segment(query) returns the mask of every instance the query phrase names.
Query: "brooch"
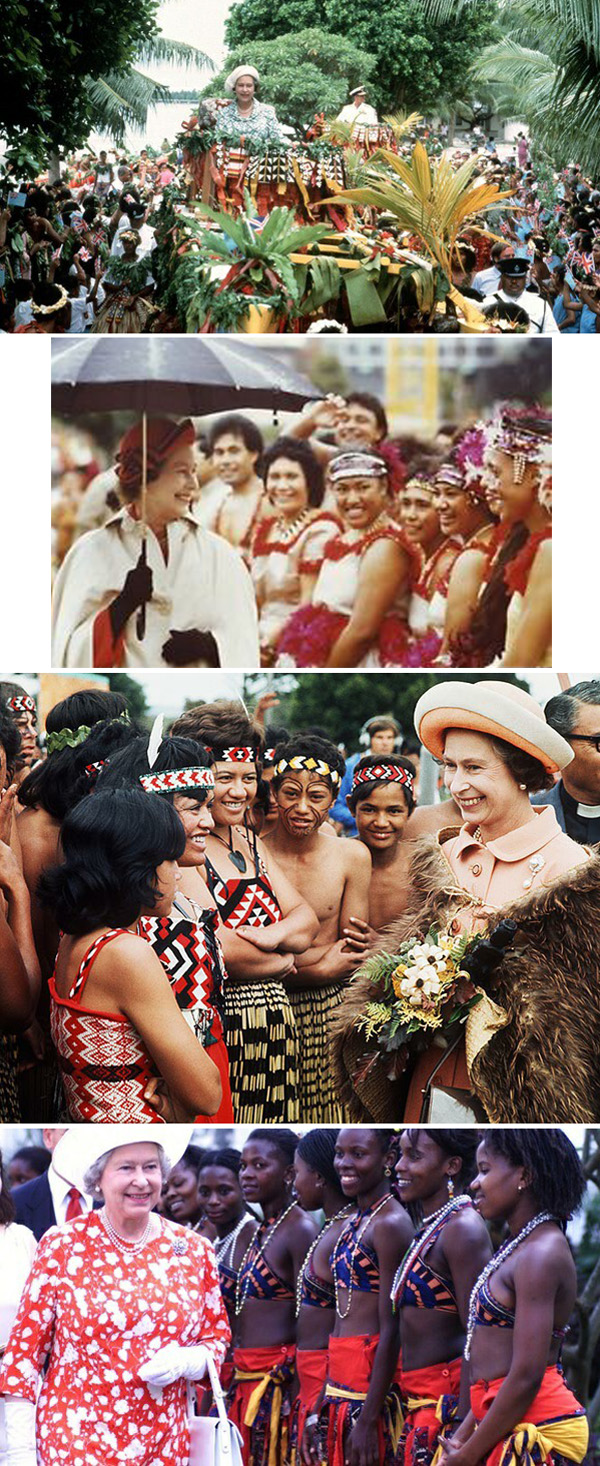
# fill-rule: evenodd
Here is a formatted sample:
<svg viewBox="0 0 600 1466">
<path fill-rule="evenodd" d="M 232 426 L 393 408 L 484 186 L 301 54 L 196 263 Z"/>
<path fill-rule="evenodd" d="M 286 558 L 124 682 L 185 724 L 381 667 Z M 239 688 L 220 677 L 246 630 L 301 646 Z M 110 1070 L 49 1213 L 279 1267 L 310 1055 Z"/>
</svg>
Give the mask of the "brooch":
<svg viewBox="0 0 600 1466">
<path fill-rule="evenodd" d="M 172 1245 L 174 1254 L 180 1256 L 186 1254 L 188 1249 L 186 1240 L 183 1238 L 174 1238 Z"/>
</svg>

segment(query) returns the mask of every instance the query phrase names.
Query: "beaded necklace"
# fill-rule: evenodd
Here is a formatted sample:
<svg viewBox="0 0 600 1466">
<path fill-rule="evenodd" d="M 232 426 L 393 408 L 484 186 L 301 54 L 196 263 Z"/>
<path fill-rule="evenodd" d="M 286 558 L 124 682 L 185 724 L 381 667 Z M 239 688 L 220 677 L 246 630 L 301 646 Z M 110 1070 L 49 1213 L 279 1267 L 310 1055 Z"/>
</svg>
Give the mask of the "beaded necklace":
<svg viewBox="0 0 600 1466">
<path fill-rule="evenodd" d="M 228 1232 L 224 1238 L 215 1241 L 214 1246 L 217 1262 L 232 1267 L 232 1259 L 236 1241 L 239 1235 L 249 1218 L 249 1213 L 245 1211 L 236 1226 Z M 229 1261 L 226 1260 L 226 1254 L 229 1247 Z"/>
<path fill-rule="evenodd" d="M 294 1200 L 279 1217 L 275 1222 L 262 1223 L 252 1238 L 241 1261 L 236 1281 L 235 1315 L 239 1316 L 248 1296 L 250 1285 L 249 1277 L 242 1293 L 241 1280 L 246 1263 L 251 1252 L 255 1248 L 257 1261 L 264 1256 L 264 1249 L 266 1245 L 272 1238 L 278 1228 L 297 1204 Z M 258 1243 L 258 1234 L 264 1227 L 265 1235 Z"/>
<path fill-rule="evenodd" d="M 362 1212 L 358 1213 L 357 1222 L 362 1218 L 362 1224 L 357 1231 L 351 1256 L 349 1274 L 348 1301 L 345 1312 L 342 1312 L 340 1305 L 337 1269 L 338 1251 L 348 1229 L 343 1229 L 334 1247 L 332 1257 L 332 1269 L 334 1281 L 336 1312 L 339 1318 L 343 1320 L 348 1317 L 351 1308 L 353 1289 L 353 1266 L 360 1242 L 367 1227 L 386 1203 L 394 1199 L 391 1193 L 387 1193 L 378 1203 Z"/>
<path fill-rule="evenodd" d="M 150 1213 L 145 1230 L 139 1239 L 130 1241 L 117 1232 L 110 1220 L 104 1207 L 100 1212 L 100 1219 L 113 1245 L 125 1255 L 132 1255 L 141 1251 L 148 1242 L 153 1223 L 153 1214 Z"/>
<path fill-rule="evenodd" d="M 464 1354 L 465 1359 L 469 1360 L 471 1346 L 475 1325 L 478 1294 L 480 1290 L 492 1275 L 522 1242 L 538 1227 L 547 1222 L 554 1222 L 560 1226 L 559 1219 L 549 1212 L 545 1211 L 538 1214 L 523 1227 L 517 1236 L 504 1243 L 482 1271 L 476 1281 L 470 1295 L 466 1339 Z"/>
<path fill-rule="evenodd" d="M 300 1314 L 302 1286 L 307 1268 L 313 1253 L 327 1231 L 331 1227 L 339 1220 L 349 1215 L 351 1208 L 347 1206 L 343 1208 L 328 1221 L 326 1220 L 321 1229 L 311 1244 L 300 1269 L 297 1282 L 296 1291 L 296 1318 Z"/>
<path fill-rule="evenodd" d="M 467 1206 L 472 1208 L 472 1201 L 467 1196 L 459 1196 L 448 1201 L 424 1221 L 418 1229 L 394 1276 L 390 1296 L 395 1311 L 397 1298 L 401 1295 L 405 1281 L 414 1263 L 426 1249 L 427 1243 L 440 1222 L 444 1222 L 453 1215 L 463 1210 Z"/>
</svg>

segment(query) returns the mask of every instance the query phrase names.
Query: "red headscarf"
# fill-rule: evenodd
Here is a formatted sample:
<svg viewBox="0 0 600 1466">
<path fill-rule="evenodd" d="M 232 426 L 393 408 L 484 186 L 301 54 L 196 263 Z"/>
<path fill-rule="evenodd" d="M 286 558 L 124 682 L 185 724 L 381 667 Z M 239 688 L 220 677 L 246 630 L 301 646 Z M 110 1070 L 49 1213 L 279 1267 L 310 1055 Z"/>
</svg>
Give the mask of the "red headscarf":
<svg viewBox="0 0 600 1466">
<path fill-rule="evenodd" d="M 160 417 L 152 417 L 147 420 L 147 482 L 150 483 L 158 477 L 169 455 L 181 444 L 194 444 L 196 436 L 193 424 L 189 418 L 179 422 Z M 142 422 L 138 421 L 122 438 L 116 460 L 116 470 L 124 498 L 128 499 L 136 496 L 142 482 Z"/>
</svg>

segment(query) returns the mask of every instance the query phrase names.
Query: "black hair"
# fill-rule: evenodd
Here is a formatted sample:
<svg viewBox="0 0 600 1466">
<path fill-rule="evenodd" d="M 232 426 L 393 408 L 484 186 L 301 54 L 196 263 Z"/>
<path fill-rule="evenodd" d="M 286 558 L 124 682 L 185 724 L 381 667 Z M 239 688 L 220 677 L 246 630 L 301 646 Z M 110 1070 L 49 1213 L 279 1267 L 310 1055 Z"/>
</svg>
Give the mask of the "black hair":
<svg viewBox="0 0 600 1466">
<path fill-rule="evenodd" d="M 190 1143 L 178 1161 L 174 1163 L 172 1170 L 177 1165 L 181 1165 L 193 1173 L 198 1177 L 201 1168 L 204 1163 L 207 1152 L 204 1147 L 200 1147 Z"/>
<path fill-rule="evenodd" d="M 200 1171 L 211 1166 L 229 1170 L 238 1180 L 241 1166 L 241 1152 L 231 1147 L 223 1147 L 205 1151 L 200 1166 Z"/>
<path fill-rule="evenodd" d="M 367 392 L 353 391 L 344 396 L 347 404 L 355 404 L 363 407 L 374 415 L 380 434 L 381 441 L 388 436 L 388 421 L 384 406 L 376 396 Z"/>
<path fill-rule="evenodd" d="M 258 1127 L 251 1131 L 247 1138 L 247 1142 L 254 1141 L 259 1143 L 268 1144 L 278 1152 L 287 1167 L 292 1165 L 299 1139 L 298 1135 L 290 1128 L 272 1126 L 274 1127 Z"/>
<path fill-rule="evenodd" d="M 51 1161 L 51 1154 L 44 1146 L 34 1145 L 24 1146 L 14 1152 L 10 1159 L 11 1164 L 17 1160 L 22 1160 L 26 1161 L 31 1170 L 35 1172 L 37 1176 L 43 1175 L 49 1168 Z"/>
<path fill-rule="evenodd" d="M 319 507 L 322 503 L 325 490 L 324 472 L 321 464 L 309 443 L 298 439 L 283 437 L 276 440 L 263 455 L 260 468 L 260 474 L 266 486 L 269 470 L 274 463 L 283 457 L 298 464 L 303 471 L 307 486 L 308 504 L 312 507 Z"/>
<path fill-rule="evenodd" d="M 142 908 L 153 909 L 156 898 L 156 871 L 162 861 L 179 861 L 185 847 L 186 839 L 181 821 L 170 804 L 157 795 L 147 795 L 141 790 L 121 789 L 92 794 L 81 800 L 66 816 L 60 833 L 65 864 L 50 868 L 42 874 L 38 886 L 39 901 L 52 909 L 60 929 L 76 936 L 104 926 L 130 927 L 138 919 Z"/>
<path fill-rule="evenodd" d="M 311 1130 L 299 1140 L 296 1152 L 308 1167 L 319 1174 L 329 1186 L 333 1187 L 342 1197 L 343 1195 L 339 1177 L 334 1165 L 334 1157 L 339 1130 L 328 1128 L 316 1128 Z"/>
<path fill-rule="evenodd" d="M 394 753 L 390 755 L 383 755 L 371 754 L 361 757 L 355 767 L 354 774 L 365 768 L 373 767 L 390 762 L 397 764 L 415 777 L 416 773 L 415 767 L 411 761 Z M 362 800 L 369 797 L 373 791 L 386 785 L 394 787 L 393 782 L 385 779 L 370 780 L 354 789 L 348 795 L 349 806 L 354 813 L 357 804 Z M 410 814 L 414 808 L 415 802 L 413 791 L 406 785 L 398 783 L 397 788 L 399 793 L 403 793 Z"/>
<path fill-rule="evenodd" d="M 21 746 L 21 736 L 13 715 L 4 700 L 0 696 L 0 744 L 5 752 L 8 775 L 12 776 Z"/>
<path fill-rule="evenodd" d="M 56 309 L 61 299 L 61 294 L 60 287 L 51 283 L 40 283 L 34 286 L 33 293 L 33 299 L 34 315 L 36 306 L 52 307 L 51 312 L 46 313 L 51 315 L 54 321 L 59 319 L 65 307 L 62 304 L 59 309 Z"/>
<path fill-rule="evenodd" d="M 413 1134 L 425 1133 L 447 1156 L 460 1158 L 461 1162 L 460 1176 L 456 1178 L 461 1190 L 466 1191 L 476 1171 L 476 1151 L 480 1141 L 480 1135 L 471 1127 L 451 1129 L 419 1127 L 405 1127 L 411 1141 Z"/>
<path fill-rule="evenodd" d="M 6 1225 L 14 1221 L 16 1216 L 16 1209 L 10 1193 L 2 1152 L 0 1152 L 0 1225 Z"/>
<path fill-rule="evenodd" d="M 148 737 L 143 735 L 134 739 L 112 757 L 100 774 L 98 780 L 98 789 L 139 787 L 140 776 L 149 774 L 148 757 Z M 208 767 L 213 763 L 212 754 L 198 741 L 187 738 L 168 736 L 162 740 L 151 772 L 168 772 L 197 766 Z M 206 787 L 198 786 L 182 792 L 197 800 L 199 804 L 203 804 L 211 791 Z M 176 791 L 159 796 L 173 804 Z"/>
<path fill-rule="evenodd" d="M 532 1190 L 540 1208 L 551 1212 L 565 1223 L 580 1206 L 586 1191 L 586 1180 L 578 1153 L 562 1129 L 543 1126 L 527 1128 L 493 1127 L 479 1133 L 478 1142 L 505 1159 L 514 1167 L 521 1167 L 530 1173 Z"/>
<path fill-rule="evenodd" d="M 242 414 L 232 413 L 218 418 L 210 427 L 208 433 L 208 453 L 212 454 L 216 444 L 224 435 L 229 434 L 242 441 L 249 452 L 261 455 L 264 447 L 263 437 L 259 429 L 251 419 Z"/>
<path fill-rule="evenodd" d="M 85 781 L 85 765 L 99 760 L 104 757 L 96 741 L 88 748 L 88 741 L 97 724 L 105 729 L 116 719 L 119 733 L 109 734 L 103 748 L 128 739 L 138 732 L 137 726 L 128 724 L 121 716 L 128 708 L 123 694 L 97 690 L 87 690 L 75 693 L 57 703 L 49 712 L 46 721 L 46 734 L 58 733 L 66 729 L 76 730 L 82 727 L 90 727 L 90 732 L 83 742 L 74 747 L 68 746 L 49 755 L 46 760 L 32 769 L 20 786 L 19 800 L 22 805 L 30 808 L 41 807 L 55 819 L 62 820 L 74 801 L 83 796 L 90 786 Z"/>
<path fill-rule="evenodd" d="M 233 746 L 247 746 L 252 748 L 257 759 L 261 757 L 264 744 L 262 731 L 257 724 L 250 720 L 239 701 L 222 700 L 201 704 L 186 711 L 172 724 L 171 736 L 182 736 L 203 741 L 214 755 L 215 760 L 219 761 L 221 749 Z"/>
<path fill-rule="evenodd" d="M 320 776 L 329 784 L 333 795 L 339 791 L 340 783 L 345 771 L 345 760 L 334 743 L 328 739 L 303 733 L 297 734 L 292 733 L 285 742 L 275 748 L 275 770 L 279 757 L 288 759 L 299 756 L 323 761 L 340 776 L 336 783 L 327 775 Z M 275 773 L 272 781 L 275 789 L 279 788 L 283 780 L 290 771 L 284 770 L 281 774 Z"/>
<path fill-rule="evenodd" d="M 600 707 L 600 680 L 592 679 L 575 684 L 549 699 L 545 706 L 545 716 L 547 724 L 567 740 L 576 727 L 579 703 Z"/>
</svg>

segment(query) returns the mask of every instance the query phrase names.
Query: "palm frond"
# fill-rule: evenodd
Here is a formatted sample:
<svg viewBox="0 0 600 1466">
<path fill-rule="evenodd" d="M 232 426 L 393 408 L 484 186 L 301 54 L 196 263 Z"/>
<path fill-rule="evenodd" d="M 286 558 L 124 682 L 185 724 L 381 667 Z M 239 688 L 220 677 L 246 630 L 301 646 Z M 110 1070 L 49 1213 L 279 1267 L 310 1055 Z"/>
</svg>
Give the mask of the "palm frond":
<svg viewBox="0 0 600 1466">
<path fill-rule="evenodd" d="M 159 34 L 141 46 L 138 51 L 136 59 L 145 65 L 160 62 L 165 62 L 214 71 L 215 67 L 214 63 L 208 55 L 186 42 L 175 40 Z"/>
</svg>

